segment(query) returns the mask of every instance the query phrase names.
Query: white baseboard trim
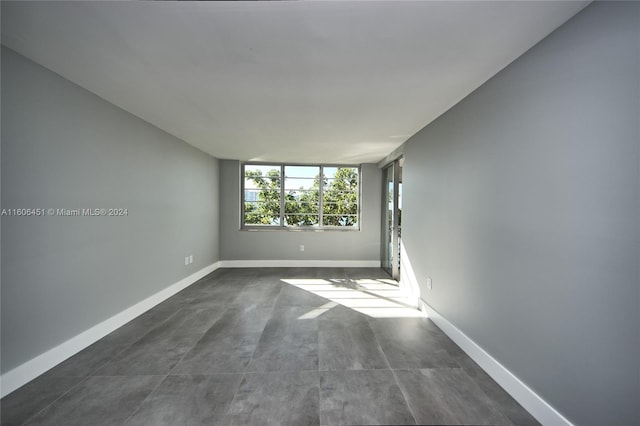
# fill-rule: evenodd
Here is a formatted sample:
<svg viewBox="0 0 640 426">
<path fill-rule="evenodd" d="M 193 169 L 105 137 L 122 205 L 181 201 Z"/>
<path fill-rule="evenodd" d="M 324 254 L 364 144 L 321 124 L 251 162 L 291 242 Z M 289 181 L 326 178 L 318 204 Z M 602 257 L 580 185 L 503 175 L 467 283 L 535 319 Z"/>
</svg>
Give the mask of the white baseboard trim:
<svg viewBox="0 0 640 426">
<path fill-rule="evenodd" d="M 420 298 L 420 309 L 427 313 L 428 317 L 469 356 L 495 381 L 533 416 L 543 425 L 566 426 L 572 426 L 572 423 L 500 363 L 465 334 Z"/>
<path fill-rule="evenodd" d="M 293 260 L 223 260 L 219 262 L 221 267 L 230 268 L 272 267 L 354 267 L 352 268 L 367 267 L 377 268 L 381 265 L 379 260 Z"/>
<path fill-rule="evenodd" d="M 185 288 L 219 268 L 221 262 L 216 262 L 190 275 L 102 322 L 81 333 L 0 376 L 0 396 L 4 397 L 97 341 Z"/>
</svg>

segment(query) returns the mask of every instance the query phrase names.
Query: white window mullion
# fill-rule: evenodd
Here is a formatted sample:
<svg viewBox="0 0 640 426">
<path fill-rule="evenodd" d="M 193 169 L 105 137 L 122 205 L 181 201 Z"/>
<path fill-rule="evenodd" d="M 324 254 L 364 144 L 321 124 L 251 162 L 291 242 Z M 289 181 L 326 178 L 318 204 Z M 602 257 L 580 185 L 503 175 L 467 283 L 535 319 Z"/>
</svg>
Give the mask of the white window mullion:
<svg viewBox="0 0 640 426">
<path fill-rule="evenodd" d="M 324 173 L 324 166 L 320 164 L 319 173 L 319 226 L 321 229 L 324 225 L 323 220 L 323 207 Z"/>
<path fill-rule="evenodd" d="M 280 227 L 285 228 L 285 177 L 284 172 L 285 174 L 285 167 L 283 163 L 280 167 L 281 170 L 280 175 Z"/>
</svg>

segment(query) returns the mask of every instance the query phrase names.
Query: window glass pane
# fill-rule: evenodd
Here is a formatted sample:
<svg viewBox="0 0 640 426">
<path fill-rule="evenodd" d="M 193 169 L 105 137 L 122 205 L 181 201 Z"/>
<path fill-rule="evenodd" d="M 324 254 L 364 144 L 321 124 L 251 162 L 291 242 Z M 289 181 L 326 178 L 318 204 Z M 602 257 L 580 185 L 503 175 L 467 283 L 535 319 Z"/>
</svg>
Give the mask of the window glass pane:
<svg viewBox="0 0 640 426">
<path fill-rule="evenodd" d="M 285 191 L 304 189 L 307 190 L 319 188 L 318 187 L 319 166 L 285 166 Z"/>
<path fill-rule="evenodd" d="M 352 227 L 357 226 L 359 197 L 359 190 L 358 186 L 359 182 L 358 169 L 350 167 L 324 167 L 324 173 L 323 198 L 322 202 L 323 220 L 323 226 L 329 226 Z"/>
<path fill-rule="evenodd" d="M 245 194 L 244 192 L 245 197 L 245 201 L 251 202 L 255 202 L 260 200 L 260 191 L 256 189 L 245 189 Z"/>
<path fill-rule="evenodd" d="M 281 187 L 280 166 L 274 165 L 245 165 L 244 178 L 244 216 L 243 220 L 245 225 L 260 225 L 271 226 L 280 224 L 280 195 Z"/>
<path fill-rule="evenodd" d="M 336 189 L 347 190 L 357 190 L 359 181 L 358 170 L 357 168 L 347 167 L 324 167 L 323 170 L 325 179 L 324 180 L 324 186 L 327 187 L 332 185 L 336 186 Z"/>
<path fill-rule="evenodd" d="M 312 178 L 316 177 L 319 173 L 319 166 L 289 166 L 288 164 L 285 168 L 285 176 L 290 177 L 303 177 Z"/>
<path fill-rule="evenodd" d="M 306 190 L 290 190 L 285 192 L 285 200 L 290 201 L 296 201 L 312 203 L 319 204 L 319 191 L 316 187 L 316 189 Z"/>
<path fill-rule="evenodd" d="M 279 190 L 280 186 L 280 166 L 273 166 L 245 165 L 245 190 L 249 190 L 254 189 L 254 190 L 277 189 Z"/>
<path fill-rule="evenodd" d="M 311 214 L 292 214 L 290 215 L 285 215 L 285 226 L 298 227 L 308 226 L 315 227 L 319 226 L 319 216 Z"/>
<path fill-rule="evenodd" d="M 358 226 L 358 215 L 349 215 L 343 214 L 341 215 L 327 215 L 323 216 L 323 226 L 328 227 L 353 227 Z"/>
<path fill-rule="evenodd" d="M 245 174 L 256 172 L 260 172 L 264 176 L 268 175 L 271 171 L 275 171 L 278 176 L 280 173 L 280 165 L 263 165 L 249 164 L 245 164 Z"/>
<path fill-rule="evenodd" d="M 329 167 L 325 166 L 323 169 L 323 173 L 325 178 L 335 178 L 335 175 L 339 168 L 337 167 Z"/>
<path fill-rule="evenodd" d="M 319 180 L 320 166 L 285 166 L 285 225 L 297 227 L 312 226 L 319 226 Z"/>
<path fill-rule="evenodd" d="M 279 225 L 280 221 L 280 213 L 279 202 L 277 206 L 272 203 L 256 202 L 244 202 L 244 223 L 247 225 Z"/>
<path fill-rule="evenodd" d="M 285 214 L 311 214 L 318 215 L 319 211 L 319 205 L 315 204 L 303 202 L 291 201 L 287 201 L 285 204 Z"/>
</svg>

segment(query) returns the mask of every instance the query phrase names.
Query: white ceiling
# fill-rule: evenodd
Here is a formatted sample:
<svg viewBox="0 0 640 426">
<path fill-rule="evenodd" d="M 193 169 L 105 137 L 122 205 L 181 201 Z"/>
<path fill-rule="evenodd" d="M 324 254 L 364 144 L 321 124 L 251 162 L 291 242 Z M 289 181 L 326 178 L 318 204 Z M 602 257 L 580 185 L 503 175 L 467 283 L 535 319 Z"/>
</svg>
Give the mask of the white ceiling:
<svg viewBox="0 0 640 426">
<path fill-rule="evenodd" d="M 2 43 L 116 105 L 218 158 L 303 162 L 357 163 L 378 161 L 588 4 L 582 1 L 457 1 L 236 2 L 2 2 Z"/>
</svg>

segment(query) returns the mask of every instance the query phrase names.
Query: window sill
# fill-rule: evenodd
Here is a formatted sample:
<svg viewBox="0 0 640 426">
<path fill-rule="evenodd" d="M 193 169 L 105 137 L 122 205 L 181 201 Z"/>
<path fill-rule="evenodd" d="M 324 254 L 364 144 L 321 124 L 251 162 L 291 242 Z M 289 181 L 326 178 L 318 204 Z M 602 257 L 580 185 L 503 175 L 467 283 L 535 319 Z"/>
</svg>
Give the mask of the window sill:
<svg viewBox="0 0 640 426">
<path fill-rule="evenodd" d="M 318 233 L 325 232 L 358 232 L 362 229 L 358 228 L 343 228 L 345 229 L 337 228 L 301 228 L 279 227 L 241 227 L 239 231 L 256 232 L 318 232 Z"/>
</svg>

